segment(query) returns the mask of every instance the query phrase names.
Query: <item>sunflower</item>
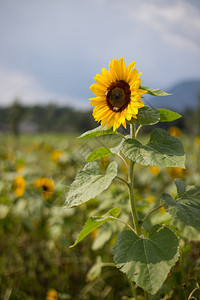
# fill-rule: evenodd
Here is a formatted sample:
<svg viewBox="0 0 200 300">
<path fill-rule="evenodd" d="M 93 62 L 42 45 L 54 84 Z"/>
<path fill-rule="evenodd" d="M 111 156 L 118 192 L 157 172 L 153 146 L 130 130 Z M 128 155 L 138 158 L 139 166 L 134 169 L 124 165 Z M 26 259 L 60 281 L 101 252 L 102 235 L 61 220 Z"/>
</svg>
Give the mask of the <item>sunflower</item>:
<svg viewBox="0 0 200 300">
<path fill-rule="evenodd" d="M 51 160 L 57 163 L 58 162 L 60 157 L 62 153 L 62 151 L 58 149 L 56 149 L 52 151 L 51 154 Z"/>
<path fill-rule="evenodd" d="M 54 192 L 54 182 L 50 179 L 45 177 L 41 177 L 37 179 L 36 179 L 34 183 L 35 187 L 43 189 L 42 190 L 42 195 L 45 200 L 47 200 L 52 197 L 52 196 Z"/>
<path fill-rule="evenodd" d="M 58 298 L 58 294 L 56 290 L 54 289 L 49 289 L 46 296 L 46 300 L 57 300 Z"/>
<path fill-rule="evenodd" d="M 179 128 L 175 126 L 172 126 L 168 129 L 168 133 L 172 136 L 176 137 L 180 137 L 181 136 L 181 132 Z"/>
<path fill-rule="evenodd" d="M 106 125 L 108 129 L 112 127 L 114 131 L 122 124 L 126 129 L 126 120 L 130 121 L 132 117 L 137 119 L 138 109 L 144 106 L 144 104 L 141 99 L 142 95 L 146 93 L 146 91 L 141 89 L 140 88 L 141 79 L 138 77 L 143 73 L 138 73 L 136 68 L 135 70 L 135 62 L 130 63 L 126 68 L 125 63 L 122 56 L 119 60 L 115 59 L 111 62 L 109 62 L 109 71 L 102 67 L 101 74 L 97 74 L 94 78 L 97 83 L 91 85 L 90 88 L 92 92 L 96 95 L 96 98 L 91 98 L 89 103 L 95 107 L 93 111 L 93 116 L 96 121 L 101 121 L 101 127 Z"/>
<path fill-rule="evenodd" d="M 17 197 L 19 197 L 23 196 L 25 189 L 26 183 L 24 177 L 18 176 L 14 179 L 13 186 L 14 192 Z"/>
</svg>

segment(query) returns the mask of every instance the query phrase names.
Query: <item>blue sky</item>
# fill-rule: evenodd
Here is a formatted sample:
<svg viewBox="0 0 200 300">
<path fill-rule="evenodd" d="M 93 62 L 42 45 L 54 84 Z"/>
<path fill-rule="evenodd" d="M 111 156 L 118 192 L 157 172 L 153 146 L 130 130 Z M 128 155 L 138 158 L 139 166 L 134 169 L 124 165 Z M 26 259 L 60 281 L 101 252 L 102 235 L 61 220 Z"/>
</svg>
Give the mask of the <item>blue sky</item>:
<svg viewBox="0 0 200 300">
<path fill-rule="evenodd" d="M 28 104 L 53 102 L 58 104 L 71 105 L 78 108 L 89 107 L 88 98 L 93 96 L 89 88 L 94 81 L 93 76 L 100 72 L 102 67 L 108 67 L 108 62 L 114 58 L 124 57 L 126 64 L 135 60 L 138 71 L 143 73 L 141 77 L 142 84 L 154 88 L 168 89 L 183 80 L 200 79 L 200 0 L 194 0 L 71 0 L 36 0 L 32 1 L 22 0 L 0 0 L 0 105 L 10 104 L 15 97 L 19 97 L 22 103 Z"/>
</svg>

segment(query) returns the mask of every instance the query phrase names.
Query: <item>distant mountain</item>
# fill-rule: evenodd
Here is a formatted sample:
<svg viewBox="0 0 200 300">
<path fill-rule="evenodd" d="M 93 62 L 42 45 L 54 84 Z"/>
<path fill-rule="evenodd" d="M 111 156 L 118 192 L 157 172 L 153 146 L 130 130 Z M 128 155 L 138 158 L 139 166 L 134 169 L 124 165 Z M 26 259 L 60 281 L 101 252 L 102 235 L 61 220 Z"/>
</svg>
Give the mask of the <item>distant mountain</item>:
<svg viewBox="0 0 200 300">
<path fill-rule="evenodd" d="M 188 81 L 182 82 L 166 90 L 168 93 L 172 93 L 172 95 L 171 96 L 163 97 L 157 97 L 145 96 L 146 100 L 145 103 L 150 106 L 153 107 L 157 107 L 170 109 L 175 111 L 180 112 L 188 108 L 191 109 L 195 109 L 198 103 L 198 97 L 200 97 L 200 80 L 196 80 L 192 81 Z"/>
</svg>

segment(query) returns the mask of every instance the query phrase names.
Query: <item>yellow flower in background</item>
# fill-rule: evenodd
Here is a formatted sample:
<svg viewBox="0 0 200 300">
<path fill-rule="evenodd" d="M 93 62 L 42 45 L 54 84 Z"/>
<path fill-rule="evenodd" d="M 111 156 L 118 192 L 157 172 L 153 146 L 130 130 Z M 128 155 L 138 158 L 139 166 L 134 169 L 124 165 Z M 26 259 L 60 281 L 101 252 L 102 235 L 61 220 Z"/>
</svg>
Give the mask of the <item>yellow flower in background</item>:
<svg viewBox="0 0 200 300">
<path fill-rule="evenodd" d="M 24 177 L 18 176 L 14 179 L 13 186 L 14 192 L 17 197 L 19 197 L 23 196 L 25 189 L 26 183 Z"/>
<path fill-rule="evenodd" d="M 146 200 L 149 204 L 153 203 L 155 201 L 155 197 L 151 195 L 147 197 Z"/>
<path fill-rule="evenodd" d="M 64 151 L 62 151 L 58 149 L 54 150 L 51 152 L 51 160 L 57 163 L 60 157 L 63 152 Z"/>
<path fill-rule="evenodd" d="M 54 289 L 49 289 L 46 296 L 46 300 L 57 300 L 58 299 L 58 295 L 56 290 Z"/>
<path fill-rule="evenodd" d="M 166 213 L 166 212 L 163 206 L 160 208 L 161 215 L 162 214 Z"/>
<path fill-rule="evenodd" d="M 200 137 L 196 137 L 195 140 L 195 144 L 200 147 Z"/>
<path fill-rule="evenodd" d="M 179 167 L 168 167 L 167 169 L 169 174 L 173 179 L 181 177 L 183 175 L 184 169 Z"/>
<path fill-rule="evenodd" d="M 181 136 L 181 132 L 179 128 L 175 126 L 173 126 L 169 128 L 168 131 L 170 135 L 176 137 L 180 137 Z"/>
<path fill-rule="evenodd" d="M 35 187 L 43 189 L 42 190 L 42 195 L 45 200 L 47 200 L 52 197 L 52 196 L 54 192 L 54 182 L 50 179 L 45 177 L 41 177 L 37 179 L 36 179 L 34 183 Z"/>
<path fill-rule="evenodd" d="M 91 98 L 89 103 L 95 107 L 93 111 L 93 116 L 96 121 L 101 121 L 101 126 L 107 125 L 107 129 L 113 127 L 113 130 L 115 130 L 122 124 L 126 129 L 126 120 L 130 121 L 132 117 L 137 119 L 138 109 L 144 106 L 144 104 L 141 99 L 142 95 L 146 93 L 146 91 L 139 88 L 140 87 L 141 79 L 138 77 L 143 73 L 138 73 L 136 68 L 134 70 L 135 62 L 130 63 L 126 68 L 125 63 L 122 56 L 119 60 L 115 59 L 109 62 L 109 68 L 108 72 L 104 67 L 101 71 L 101 75 L 97 74 L 94 78 L 97 83 L 91 85 L 90 90 L 95 94 L 96 98 Z"/>
<path fill-rule="evenodd" d="M 156 176 L 160 173 L 160 169 L 156 166 L 151 166 L 149 167 L 152 174 Z"/>
</svg>

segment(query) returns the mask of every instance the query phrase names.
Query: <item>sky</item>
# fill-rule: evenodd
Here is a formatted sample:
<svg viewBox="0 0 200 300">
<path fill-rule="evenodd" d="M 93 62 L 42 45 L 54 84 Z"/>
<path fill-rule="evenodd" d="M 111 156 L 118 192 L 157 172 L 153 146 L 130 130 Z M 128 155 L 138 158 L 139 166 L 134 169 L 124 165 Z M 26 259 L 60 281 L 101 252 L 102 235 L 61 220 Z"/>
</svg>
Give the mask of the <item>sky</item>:
<svg viewBox="0 0 200 300">
<path fill-rule="evenodd" d="M 45 104 L 51 102 L 61 105 L 68 105 L 81 109 L 90 107 L 88 100 L 93 95 L 89 88 L 91 84 L 95 82 L 93 77 L 101 72 L 102 67 L 108 68 L 108 62 L 123 55 L 126 65 L 136 60 L 136 66 L 141 75 L 142 84 L 154 88 L 160 88 L 169 91 L 170 87 L 184 80 L 193 80 L 200 79 L 200 0 L 75 0 L 17 0 L 0 0 L 0 106 L 11 104 L 16 97 L 24 104 L 30 105 L 35 104 Z"/>
</svg>

